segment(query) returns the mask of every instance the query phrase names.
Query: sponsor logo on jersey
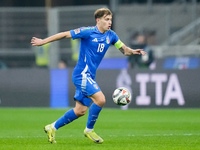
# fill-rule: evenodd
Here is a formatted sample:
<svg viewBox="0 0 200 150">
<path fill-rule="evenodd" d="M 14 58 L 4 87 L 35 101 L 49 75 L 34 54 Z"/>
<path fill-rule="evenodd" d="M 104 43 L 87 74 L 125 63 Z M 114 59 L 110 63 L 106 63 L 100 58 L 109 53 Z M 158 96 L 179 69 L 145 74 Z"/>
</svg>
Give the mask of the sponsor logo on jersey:
<svg viewBox="0 0 200 150">
<path fill-rule="evenodd" d="M 108 35 L 106 38 L 106 43 L 109 44 L 110 42 Z"/>
<path fill-rule="evenodd" d="M 80 33 L 80 29 L 79 28 L 74 30 L 75 34 L 76 34 Z"/>
<path fill-rule="evenodd" d="M 96 38 L 91 41 L 95 42 L 98 42 L 97 38 Z"/>
</svg>

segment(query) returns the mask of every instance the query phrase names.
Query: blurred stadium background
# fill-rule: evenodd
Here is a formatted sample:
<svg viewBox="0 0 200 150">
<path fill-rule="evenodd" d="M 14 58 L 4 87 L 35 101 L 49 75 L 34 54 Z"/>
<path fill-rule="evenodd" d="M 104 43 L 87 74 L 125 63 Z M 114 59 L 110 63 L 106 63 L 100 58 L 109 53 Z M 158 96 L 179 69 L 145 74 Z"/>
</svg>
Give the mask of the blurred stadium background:
<svg viewBox="0 0 200 150">
<path fill-rule="evenodd" d="M 151 68 L 142 69 L 138 67 L 131 69 L 128 68 L 128 58 L 123 56 L 115 47 L 111 46 L 108 51 L 98 71 L 96 79 L 107 98 L 107 102 L 106 107 L 117 107 L 111 100 L 112 93 L 116 87 L 124 86 L 130 89 L 133 94 L 133 101 L 129 107 L 138 108 L 200 108 L 200 103 L 199 98 L 200 82 L 199 78 L 200 72 L 199 64 L 200 48 L 200 0 L 96 0 L 95 2 L 91 0 L 82 1 L 76 0 L 44 0 L 40 1 L 16 0 L 0 0 L 0 107 L 66 107 L 73 106 L 74 87 L 71 81 L 71 74 L 77 60 L 77 57 L 79 41 L 75 41 L 63 39 L 60 41 L 51 43 L 45 47 L 32 47 L 30 41 L 33 36 L 44 38 L 59 32 L 74 29 L 83 26 L 91 26 L 95 25 L 93 14 L 96 9 L 103 7 L 109 7 L 113 12 L 113 30 L 118 34 L 120 38 L 126 45 L 131 46 L 132 39 L 135 35 L 143 33 L 147 39 L 148 46 L 152 49 L 154 56 L 154 60 Z M 41 60 L 37 55 L 42 55 Z M 141 78 L 145 79 L 143 82 Z"/>
</svg>

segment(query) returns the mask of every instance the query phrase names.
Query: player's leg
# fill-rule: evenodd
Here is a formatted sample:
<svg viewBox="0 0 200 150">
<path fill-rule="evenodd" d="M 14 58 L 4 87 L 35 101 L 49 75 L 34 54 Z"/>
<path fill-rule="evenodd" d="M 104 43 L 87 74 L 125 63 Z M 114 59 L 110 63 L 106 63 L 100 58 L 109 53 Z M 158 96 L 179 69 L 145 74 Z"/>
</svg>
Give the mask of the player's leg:
<svg viewBox="0 0 200 150">
<path fill-rule="evenodd" d="M 60 118 L 55 122 L 52 125 L 55 129 L 56 130 L 65 125 L 73 121 L 79 117 L 83 116 L 86 112 L 88 107 L 86 106 L 85 106 L 78 101 L 76 101 L 76 104 L 74 108 L 69 110 L 70 111 L 68 111 Z"/>
<path fill-rule="evenodd" d="M 93 102 L 89 109 L 89 113 L 88 117 L 87 126 L 88 129 L 93 129 L 94 127 L 94 125 L 97 119 L 99 114 L 102 109 L 102 108 L 105 103 L 105 97 L 103 93 L 101 92 L 103 91 L 100 91 L 88 97 L 90 98 L 94 101 Z"/>
<path fill-rule="evenodd" d="M 103 139 L 94 132 L 94 129 L 93 129 L 100 112 L 101 112 L 102 108 L 105 103 L 105 97 L 103 93 L 101 92 L 103 91 L 100 91 L 90 96 L 87 96 L 93 100 L 93 102 L 89 109 L 89 113 L 87 123 L 86 129 L 84 131 L 85 136 L 86 136 L 93 141 L 97 143 L 102 143 L 103 141 Z"/>
<path fill-rule="evenodd" d="M 78 100 L 82 104 L 89 107 L 89 106 L 92 101 L 94 102 L 90 107 L 87 125 L 89 128 L 86 127 L 86 129 L 84 131 L 85 136 L 97 143 L 101 143 L 103 142 L 102 138 L 101 138 L 94 132 L 93 127 L 103 106 L 105 103 L 105 97 L 101 91 L 98 85 L 89 73 L 84 74 L 82 72 L 80 76 L 73 76 L 73 81 L 76 87 L 76 92 L 74 98 Z"/>
<path fill-rule="evenodd" d="M 61 127 L 65 125 L 70 123 L 75 120 L 79 117 L 83 116 L 86 112 L 88 107 L 86 106 L 85 106 L 78 101 L 76 101 L 76 104 L 74 108 L 69 110 L 70 111 L 68 111 L 61 117 L 56 121 L 53 123 L 49 125 L 45 126 L 44 131 L 45 129 L 45 131 L 48 135 L 49 142 L 54 143 L 56 143 L 55 138 L 55 131 Z"/>
</svg>

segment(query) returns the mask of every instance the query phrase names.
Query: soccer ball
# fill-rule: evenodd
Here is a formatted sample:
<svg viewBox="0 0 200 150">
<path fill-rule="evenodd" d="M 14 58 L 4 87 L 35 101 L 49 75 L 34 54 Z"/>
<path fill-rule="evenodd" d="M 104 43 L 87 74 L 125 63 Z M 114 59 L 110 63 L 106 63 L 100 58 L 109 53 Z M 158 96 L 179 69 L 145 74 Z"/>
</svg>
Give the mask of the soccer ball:
<svg viewBox="0 0 200 150">
<path fill-rule="evenodd" d="M 116 103 L 118 105 L 122 106 L 126 105 L 131 102 L 131 95 L 129 90 L 123 87 L 119 87 L 121 88 L 114 89 L 116 90 L 114 91 L 112 96 L 114 103 Z"/>
</svg>

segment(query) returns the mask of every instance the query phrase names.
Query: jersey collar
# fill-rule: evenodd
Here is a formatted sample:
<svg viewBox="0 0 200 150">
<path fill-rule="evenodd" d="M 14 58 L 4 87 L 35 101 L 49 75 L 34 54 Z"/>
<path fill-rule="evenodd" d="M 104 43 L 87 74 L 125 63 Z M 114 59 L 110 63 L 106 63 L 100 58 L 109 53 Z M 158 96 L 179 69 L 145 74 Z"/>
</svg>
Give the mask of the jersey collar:
<svg viewBox="0 0 200 150">
<path fill-rule="evenodd" d="M 97 32 L 101 34 L 104 34 L 108 32 L 107 30 L 105 33 L 101 33 L 98 28 L 97 25 L 95 27 Z"/>
</svg>

